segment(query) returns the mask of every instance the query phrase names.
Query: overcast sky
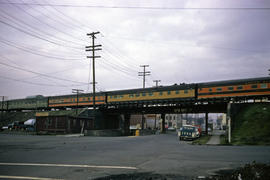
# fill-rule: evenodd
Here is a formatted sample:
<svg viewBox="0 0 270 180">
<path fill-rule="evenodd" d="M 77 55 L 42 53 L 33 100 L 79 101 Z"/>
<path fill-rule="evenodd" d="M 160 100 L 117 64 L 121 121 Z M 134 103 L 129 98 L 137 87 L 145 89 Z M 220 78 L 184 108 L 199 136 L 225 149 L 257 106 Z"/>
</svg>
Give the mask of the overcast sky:
<svg viewBox="0 0 270 180">
<path fill-rule="evenodd" d="M 146 87 L 154 86 L 153 80 L 161 80 L 161 85 L 170 85 L 183 82 L 190 83 L 259 77 L 268 76 L 268 70 L 270 66 L 270 1 L 238 0 L 165 0 L 117 0 L 113 1 L 97 0 L 72 1 L 64 0 L 60 1 L 46 0 L 0 0 L 0 96 L 5 96 L 9 99 L 22 98 L 27 96 L 40 94 L 46 96 L 71 94 L 72 89 L 81 89 L 85 92 L 91 92 L 93 87 L 88 85 L 92 80 L 92 75 L 89 80 L 89 74 L 92 74 L 92 66 L 86 56 L 90 56 L 90 52 L 85 52 L 85 46 L 91 45 L 91 39 L 85 34 L 98 31 L 101 33 L 96 36 L 96 44 L 102 44 L 102 50 L 95 54 L 101 56 L 96 62 L 96 71 L 97 91 L 105 91 L 123 89 L 142 88 L 142 78 L 137 75 L 144 69 L 139 65 L 149 65 L 146 71 L 151 71 L 151 75 L 147 77 Z"/>
</svg>

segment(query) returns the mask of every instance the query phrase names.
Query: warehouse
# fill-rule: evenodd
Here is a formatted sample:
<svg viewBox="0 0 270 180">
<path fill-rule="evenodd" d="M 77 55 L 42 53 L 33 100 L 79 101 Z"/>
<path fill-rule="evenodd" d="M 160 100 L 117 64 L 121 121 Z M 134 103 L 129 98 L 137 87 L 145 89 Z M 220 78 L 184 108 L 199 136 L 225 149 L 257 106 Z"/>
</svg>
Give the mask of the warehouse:
<svg viewBox="0 0 270 180">
<path fill-rule="evenodd" d="M 91 115 L 91 111 L 87 109 L 79 109 L 77 110 L 61 111 L 39 112 L 36 113 L 36 131 L 38 132 L 51 133 L 80 133 L 83 126 L 84 126 L 84 130 L 90 130 L 94 128 L 94 121 Z"/>
</svg>

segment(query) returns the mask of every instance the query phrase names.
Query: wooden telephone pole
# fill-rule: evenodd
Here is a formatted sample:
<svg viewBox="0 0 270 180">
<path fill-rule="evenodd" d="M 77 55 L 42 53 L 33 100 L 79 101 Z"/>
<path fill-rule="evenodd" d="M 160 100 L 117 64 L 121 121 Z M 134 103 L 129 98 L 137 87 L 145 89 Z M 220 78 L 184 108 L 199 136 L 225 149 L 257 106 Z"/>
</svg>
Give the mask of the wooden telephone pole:
<svg viewBox="0 0 270 180">
<path fill-rule="evenodd" d="M 101 33 L 99 32 L 93 32 L 88 34 L 87 35 L 87 36 L 91 36 L 92 40 L 92 46 L 86 46 L 86 51 L 92 51 L 92 56 L 87 56 L 87 58 L 92 58 L 93 76 L 93 83 L 92 81 L 93 87 L 93 106 L 94 112 L 96 108 L 95 101 L 95 83 L 96 85 L 95 78 L 95 59 L 97 58 L 101 58 L 101 56 L 96 56 L 95 53 L 96 51 L 101 50 L 103 49 L 97 47 L 101 47 L 103 45 L 95 45 L 95 37 L 96 39 L 95 35 Z"/>
<path fill-rule="evenodd" d="M 93 87 L 93 120 L 95 124 L 95 118 L 96 102 L 96 96 L 95 87 L 96 83 L 95 78 L 95 59 L 97 58 L 101 58 L 101 56 L 97 56 L 96 57 L 95 52 L 103 49 L 99 48 L 100 47 L 102 46 L 100 45 L 95 45 L 95 39 L 96 39 L 95 35 L 101 33 L 99 32 L 91 32 L 93 33 L 88 33 L 87 36 L 90 36 L 92 39 L 92 46 L 86 46 L 86 51 L 88 51 L 92 52 L 92 56 L 87 56 L 87 58 L 91 58 L 92 59 L 93 75 L 93 83 L 92 81 Z"/>
<path fill-rule="evenodd" d="M 156 83 L 156 87 L 158 87 L 158 83 L 162 81 L 160 80 L 154 80 L 152 81 Z"/>
<path fill-rule="evenodd" d="M 146 71 L 145 68 L 150 66 L 148 65 L 142 65 L 139 67 L 143 67 L 143 72 L 139 72 L 138 76 L 143 76 L 143 88 L 145 88 L 145 76 L 149 76 L 150 75 L 150 71 Z"/>
</svg>

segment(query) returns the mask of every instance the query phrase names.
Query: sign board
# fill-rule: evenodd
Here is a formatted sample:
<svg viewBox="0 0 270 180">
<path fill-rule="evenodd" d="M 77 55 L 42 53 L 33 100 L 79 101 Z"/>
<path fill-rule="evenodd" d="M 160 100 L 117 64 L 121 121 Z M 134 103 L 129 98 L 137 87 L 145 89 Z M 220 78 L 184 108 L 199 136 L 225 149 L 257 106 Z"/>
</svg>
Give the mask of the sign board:
<svg viewBox="0 0 270 180">
<path fill-rule="evenodd" d="M 42 117 L 47 116 L 49 116 L 49 112 L 37 112 L 36 115 L 37 118 L 38 116 L 40 117 L 44 116 Z"/>
</svg>

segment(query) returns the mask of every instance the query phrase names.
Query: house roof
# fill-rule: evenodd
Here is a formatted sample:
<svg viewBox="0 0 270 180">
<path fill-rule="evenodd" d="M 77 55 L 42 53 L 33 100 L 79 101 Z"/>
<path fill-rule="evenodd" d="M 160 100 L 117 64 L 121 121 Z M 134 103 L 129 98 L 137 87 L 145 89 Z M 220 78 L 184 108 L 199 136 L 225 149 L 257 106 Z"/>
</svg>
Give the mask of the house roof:
<svg viewBox="0 0 270 180">
<path fill-rule="evenodd" d="M 91 115 L 92 110 L 86 109 L 78 109 L 78 111 L 75 110 L 77 109 L 71 109 L 73 110 L 68 110 L 54 111 L 38 112 L 36 113 L 36 117 L 40 117 L 57 116 L 64 116 L 77 117 L 77 114 L 75 113 L 78 113 L 78 117 L 82 117 L 87 118 L 85 117 L 90 117 L 90 113 Z"/>
</svg>

